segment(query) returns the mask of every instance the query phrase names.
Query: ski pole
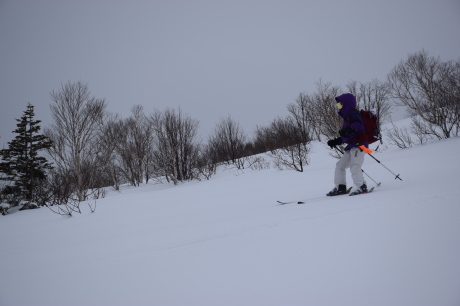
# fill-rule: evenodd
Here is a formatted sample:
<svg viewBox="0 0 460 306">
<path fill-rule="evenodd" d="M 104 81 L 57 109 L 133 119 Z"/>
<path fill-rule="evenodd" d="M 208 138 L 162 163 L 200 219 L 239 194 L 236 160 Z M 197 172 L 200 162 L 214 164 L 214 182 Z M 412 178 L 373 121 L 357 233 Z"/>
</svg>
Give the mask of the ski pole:
<svg viewBox="0 0 460 306">
<path fill-rule="evenodd" d="M 381 184 L 381 182 L 378 183 L 371 177 L 361 168 L 361 171 L 369 178 L 378 186 L 382 185 Z M 335 149 L 337 149 L 343 156 L 344 152 L 339 148 L 335 147 Z"/>
<path fill-rule="evenodd" d="M 381 184 L 381 182 L 378 183 L 371 177 L 362 169 L 361 169 L 364 174 L 369 178 L 378 186 L 382 185 Z"/>
<path fill-rule="evenodd" d="M 391 171 L 391 170 L 381 163 L 381 161 L 380 161 L 370 154 L 367 155 L 369 155 L 380 164 L 391 173 L 394 175 L 395 175 L 395 179 L 398 179 L 402 181 L 401 177 L 400 179 L 400 174 L 397 174 L 397 175 Z"/>
</svg>

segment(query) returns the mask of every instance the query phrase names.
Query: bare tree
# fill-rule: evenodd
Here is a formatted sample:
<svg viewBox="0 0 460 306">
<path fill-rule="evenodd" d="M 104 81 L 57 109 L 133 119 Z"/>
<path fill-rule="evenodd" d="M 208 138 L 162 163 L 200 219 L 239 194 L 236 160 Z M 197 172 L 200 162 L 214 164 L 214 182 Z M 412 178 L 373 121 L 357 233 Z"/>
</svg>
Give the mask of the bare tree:
<svg viewBox="0 0 460 306">
<path fill-rule="evenodd" d="M 109 115 L 109 117 L 105 120 L 100 139 L 98 143 L 98 152 L 102 165 L 102 167 L 109 177 L 112 185 L 115 190 L 119 190 L 123 174 L 120 165 L 121 164 L 120 157 L 117 153 L 117 149 L 120 145 L 120 138 L 122 126 L 120 123 L 122 122 L 118 115 Z"/>
<path fill-rule="evenodd" d="M 123 175 L 124 178 L 134 186 L 139 186 L 143 181 L 145 177 L 147 182 L 149 177 L 146 170 L 152 146 L 152 137 L 153 129 L 148 118 L 144 113 L 142 106 L 137 105 L 131 108 L 132 115 L 126 119 L 113 122 L 107 127 L 106 134 L 113 143 L 114 150 L 118 158 L 119 169 Z"/>
<path fill-rule="evenodd" d="M 270 135 L 269 137 L 274 140 L 277 148 L 271 149 L 271 154 L 274 158 L 276 164 L 278 168 L 286 167 L 300 172 L 304 172 L 304 167 L 309 164 L 308 155 L 310 148 L 310 139 L 308 131 L 304 131 L 302 126 L 299 126 L 299 124 L 293 116 L 289 116 L 284 118 L 278 118 L 274 120 L 266 131 Z"/>
<path fill-rule="evenodd" d="M 355 81 L 352 81 L 347 84 L 347 88 L 350 93 L 354 94 L 357 100 L 357 109 L 362 109 L 369 110 L 373 109 L 376 111 L 377 117 L 379 121 L 379 125 L 388 120 L 390 115 L 391 105 L 389 102 L 391 90 L 389 84 L 380 81 L 376 79 L 372 81 L 367 83 L 359 83 Z"/>
<path fill-rule="evenodd" d="M 392 121 L 392 128 L 388 129 L 387 134 L 388 138 L 390 139 L 390 143 L 402 149 L 412 147 L 413 141 L 412 137 L 411 137 L 407 127 L 398 128 Z"/>
<path fill-rule="evenodd" d="M 50 154 L 57 166 L 67 173 L 73 173 L 68 179 L 72 180 L 78 201 L 83 201 L 87 198 L 89 189 L 92 188 L 93 180 L 97 166 L 97 142 L 98 133 L 103 123 L 106 112 L 106 101 L 103 99 L 97 99 L 90 96 L 90 92 L 87 85 L 81 82 L 68 82 L 61 85 L 60 91 L 52 91 L 50 95 L 54 103 L 50 107 L 54 121 L 51 127 L 44 132 L 53 141 L 53 145 L 49 150 Z"/>
<path fill-rule="evenodd" d="M 81 212 L 79 205 L 80 203 L 73 195 L 75 191 L 72 181 L 68 179 L 74 174 L 58 168 L 51 171 L 46 180 L 46 183 L 42 185 L 41 194 L 41 198 L 44 205 L 54 212 L 58 214 L 72 216 L 72 212 Z"/>
<path fill-rule="evenodd" d="M 410 55 L 406 61 L 402 61 L 388 74 L 388 80 L 391 86 L 393 97 L 398 100 L 401 104 L 408 107 L 413 118 L 417 116 L 423 119 L 423 123 L 426 127 L 417 126 L 426 130 L 437 138 L 447 138 L 459 135 L 460 113 L 460 60 L 454 61 L 443 62 L 438 58 L 428 56 L 428 52 L 423 51 Z"/>
<path fill-rule="evenodd" d="M 201 176 L 202 176 L 208 180 L 209 180 L 212 175 L 216 174 L 217 168 L 217 160 L 215 156 L 213 155 L 214 151 L 209 143 L 204 146 L 200 146 L 199 154 L 196 168 L 197 174 L 196 176 L 199 180 Z"/>
<path fill-rule="evenodd" d="M 343 121 L 338 115 L 338 111 L 336 106 L 335 97 L 340 94 L 341 90 L 340 86 L 334 86 L 329 82 L 323 83 L 321 80 L 316 83 L 316 92 L 308 98 L 310 99 L 313 110 L 311 121 L 312 119 L 316 127 L 320 131 L 317 135 L 319 141 L 321 141 L 320 135 L 324 135 L 328 139 L 337 137 L 339 129 L 341 128 Z"/>
<path fill-rule="evenodd" d="M 342 120 L 337 114 L 336 104 L 334 99 L 340 91 L 340 87 L 331 85 L 331 83 L 324 83 L 320 80 L 316 85 L 317 91 L 313 94 L 300 93 L 295 103 L 289 104 L 287 108 L 290 116 L 285 118 L 277 118 L 267 127 L 257 127 L 255 135 L 254 145 L 258 153 L 269 150 L 274 154 L 280 154 L 282 156 L 276 156 L 279 165 L 292 164 L 296 166 L 287 166 L 298 171 L 303 171 L 303 166 L 308 164 L 307 155 L 309 151 L 309 144 L 314 137 L 320 141 L 324 135 L 328 138 L 335 137 L 342 124 Z M 286 161 L 281 161 L 281 157 L 290 156 Z M 285 149 L 285 154 L 281 154 Z"/>
<path fill-rule="evenodd" d="M 199 146 L 197 142 L 197 131 L 199 122 L 186 115 L 183 114 L 181 110 L 168 109 L 164 112 L 156 111 L 151 115 L 150 120 L 153 130 L 153 140 L 154 146 L 150 169 L 156 175 L 164 176 L 168 179 L 172 179 L 176 185 L 179 181 L 189 180 L 194 178 L 194 168 L 196 168 L 199 154 Z"/>
<path fill-rule="evenodd" d="M 243 158 L 245 154 L 244 153 L 246 137 L 238 122 L 234 121 L 229 115 L 225 118 L 222 118 L 216 127 L 208 142 L 211 146 L 217 161 L 231 163 L 235 165 L 239 168 L 244 167 L 244 162 L 239 161 L 239 159 Z"/>
</svg>

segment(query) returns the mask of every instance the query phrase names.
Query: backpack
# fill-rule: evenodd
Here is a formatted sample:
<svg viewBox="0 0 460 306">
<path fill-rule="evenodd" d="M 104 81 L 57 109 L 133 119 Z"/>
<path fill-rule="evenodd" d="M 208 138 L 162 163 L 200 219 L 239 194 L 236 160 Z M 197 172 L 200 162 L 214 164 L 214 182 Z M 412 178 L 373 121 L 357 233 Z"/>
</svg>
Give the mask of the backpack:
<svg viewBox="0 0 460 306">
<path fill-rule="evenodd" d="M 364 133 L 366 137 L 369 144 L 376 142 L 378 139 L 382 143 L 378 118 L 374 109 L 373 109 L 369 111 L 365 110 L 360 110 L 360 114 L 362 118 L 365 129 Z"/>
</svg>

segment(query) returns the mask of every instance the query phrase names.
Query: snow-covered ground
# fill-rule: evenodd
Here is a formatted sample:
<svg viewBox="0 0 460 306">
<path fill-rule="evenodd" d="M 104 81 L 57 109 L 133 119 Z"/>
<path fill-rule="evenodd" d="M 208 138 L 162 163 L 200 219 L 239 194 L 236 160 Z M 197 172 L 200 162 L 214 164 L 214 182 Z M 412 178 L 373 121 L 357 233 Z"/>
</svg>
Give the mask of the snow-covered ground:
<svg viewBox="0 0 460 306">
<path fill-rule="evenodd" d="M 96 212 L 91 214 L 89 207 L 83 205 L 83 213 L 69 218 L 54 214 L 45 208 L 14 213 L 0 218 L 0 306 L 44 305 L 161 305 L 214 306 L 218 305 L 279 306 L 293 305 L 414 306 L 460 306 L 460 138 L 455 138 L 402 150 L 390 148 L 374 155 L 387 167 L 402 177 L 403 181 L 395 180 L 393 175 L 370 157 L 366 157 L 363 169 L 382 185 L 372 193 L 353 197 L 344 196 L 330 198 L 324 196 L 332 187 L 335 160 L 323 144 L 315 143 L 311 155 L 311 164 L 304 173 L 275 170 L 226 170 L 206 181 L 185 183 L 178 186 L 163 184 L 151 184 L 109 193 L 107 197 L 98 201 Z M 305 200 L 306 204 L 277 205 L 277 201 Z M 368 186 L 376 185 L 368 179 Z"/>
</svg>

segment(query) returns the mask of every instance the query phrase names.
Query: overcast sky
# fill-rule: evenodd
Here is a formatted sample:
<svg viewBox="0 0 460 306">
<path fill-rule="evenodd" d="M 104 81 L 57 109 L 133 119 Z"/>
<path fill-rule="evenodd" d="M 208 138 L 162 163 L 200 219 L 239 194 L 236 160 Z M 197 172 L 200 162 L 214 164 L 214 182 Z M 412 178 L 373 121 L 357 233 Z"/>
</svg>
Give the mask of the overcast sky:
<svg viewBox="0 0 460 306">
<path fill-rule="evenodd" d="M 250 136 L 257 125 L 265 125 L 279 115 L 285 115 L 287 104 L 294 102 L 300 92 L 314 93 L 317 80 L 344 86 L 350 79 L 365 83 L 375 79 L 384 81 L 389 71 L 408 55 L 425 49 L 431 55 L 447 60 L 460 58 L 460 0 L 350 0 L 322 1 L 292 0 L 149 0 L 77 0 L 0 0 L 0 144 L 4 145 L 16 135 L 10 132 L 16 128 L 15 118 L 20 118 L 29 102 L 35 106 L 36 118 L 42 120 L 42 126 L 48 126 L 52 122 L 49 106 L 52 102 L 49 93 L 60 88 L 61 83 L 81 81 L 87 83 L 93 97 L 107 99 L 109 111 L 129 117 L 131 106 L 142 104 L 149 114 L 154 108 L 181 107 L 183 112 L 200 121 L 200 134 L 205 138 L 222 116 L 231 115 Z"/>
</svg>

